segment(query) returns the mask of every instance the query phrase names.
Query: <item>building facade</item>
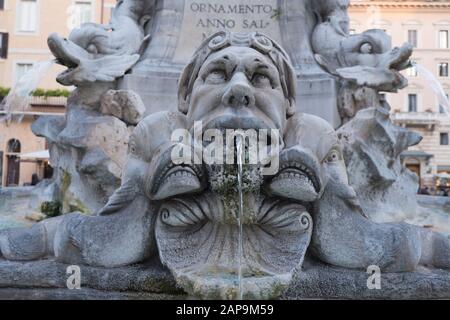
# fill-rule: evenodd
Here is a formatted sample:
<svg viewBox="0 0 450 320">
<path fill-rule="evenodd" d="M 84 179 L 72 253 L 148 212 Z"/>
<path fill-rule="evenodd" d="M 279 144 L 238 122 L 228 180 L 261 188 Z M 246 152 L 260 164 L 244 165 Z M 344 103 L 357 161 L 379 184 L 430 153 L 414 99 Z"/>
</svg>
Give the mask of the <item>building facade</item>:
<svg viewBox="0 0 450 320">
<path fill-rule="evenodd" d="M 0 0 L 0 89 L 13 87 L 21 76 L 37 62 L 53 59 L 45 40 L 50 33 L 55 31 L 66 37 L 72 29 L 86 22 L 108 23 L 111 11 L 116 4 L 116 0 Z M 385 1 L 353 0 L 349 11 L 351 19 L 351 31 L 357 33 L 374 28 L 383 29 L 391 35 L 393 44 L 399 45 L 408 41 L 415 46 L 414 61 L 431 72 L 442 85 L 445 94 L 450 94 L 450 0 L 434 1 Z M 403 160 L 408 167 L 419 175 L 422 187 L 437 188 L 444 186 L 450 187 L 450 117 L 444 112 L 441 100 L 430 85 L 431 81 L 418 70 L 410 69 L 405 72 L 409 80 L 410 86 L 396 94 L 387 94 L 387 98 L 392 107 L 392 119 L 399 124 L 420 132 L 424 138 L 420 145 L 403 154 Z M 41 179 L 45 176 L 46 159 L 20 159 L 20 154 L 45 150 L 45 139 L 35 137 L 31 131 L 31 124 L 37 117 L 47 114 L 64 114 L 65 98 L 61 97 L 44 98 L 34 97 L 30 102 L 30 108 L 23 118 L 22 122 L 0 123 L 0 186 L 22 185 L 31 182 L 34 173 Z M 46 89 L 55 89 L 61 86 L 55 82 L 56 75 L 62 71 L 62 67 L 55 65 L 43 77 L 38 87 Z"/>
<path fill-rule="evenodd" d="M 450 95 L 450 76 L 449 72 L 450 56 L 450 1 L 381 1 L 353 0 L 350 10 L 351 23 L 350 28 L 352 32 L 358 33 L 368 29 L 384 29 L 392 38 L 393 45 L 400 45 L 406 42 L 411 43 L 415 48 L 413 59 L 419 66 L 405 71 L 409 81 L 409 86 L 395 94 L 387 94 L 386 97 L 392 108 L 392 119 L 398 124 L 419 132 L 423 135 L 423 141 L 417 146 L 406 152 L 402 156 L 407 167 L 419 175 L 422 188 L 427 187 L 431 190 L 438 190 L 450 187 L 450 147 L 449 143 L 450 125 L 450 115 L 445 112 L 444 108 L 445 102 L 437 93 L 437 86 L 433 83 L 435 78 L 441 83 L 444 95 Z M 424 69 L 428 70 L 433 76 L 427 75 Z"/>
<path fill-rule="evenodd" d="M 72 29 L 86 22 L 108 23 L 112 8 L 116 5 L 116 0 L 0 0 L 0 102 L 6 89 L 13 87 L 21 77 L 38 62 L 51 60 L 53 57 L 47 46 L 47 38 L 50 33 L 57 32 L 63 36 L 68 36 Z M 37 178 L 39 180 L 48 176 L 48 159 L 45 155 L 46 146 L 45 139 L 34 136 L 31 130 L 31 125 L 39 116 L 51 114 L 64 115 L 66 102 L 65 96 L 50 96 L 31 97 L 26 112 L 15 116 L 12 122 L 0 121 L 0 186 L 22 186 L 30 183 Z M 62 88 L 55 80 L 57 74 L 63 70 L 62 66 L 55 65 L 42 77 L 38 87 L 44 89 L 58 89 Z M 0 103 L 0 119 L 5 115 Z"/>
</svg>

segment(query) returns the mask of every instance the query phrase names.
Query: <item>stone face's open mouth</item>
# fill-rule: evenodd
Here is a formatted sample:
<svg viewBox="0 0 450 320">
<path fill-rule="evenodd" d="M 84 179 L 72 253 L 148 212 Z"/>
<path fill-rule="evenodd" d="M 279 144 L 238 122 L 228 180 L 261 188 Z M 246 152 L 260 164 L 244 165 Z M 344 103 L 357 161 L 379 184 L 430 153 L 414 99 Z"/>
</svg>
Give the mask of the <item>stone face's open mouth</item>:
<svg viewBox="0 0 450 320">
<path fill-rule="evenodd" d="M 300 163 L 294 162 L 282 165 L 280 174 L 274 178 L 273 181 L 280 179 L 291 177 L 306 179 L 305 181 L 314 188 L 316 192 L 320 192 L 320 182 L 319 180 L 310 168 Z"/>
<path fill-rule="evenodd" d="M 201 179 L 203 175 L 198 166 L 176 165 L 172 162 L 171 162 L 155 175 L 155 179 L 151 188 L 152 198 L 155 200 L 159 200 L 168 198 L 177 195 L 199 191 L 202 187 Z"/>
<path fill-rule="evenodd" d="M 255 130 L 264 129 L 270 129 L 270 126 L 261 120 L 257 119 L 254 117 L 243 117 L 233 116 L 225 116 L 216 118 L 207 123 L 204 129 L 226 129 L 247 130 L 251 129 Z"/>
<path fill-rule="evenodd" d="M 65 39 L 54 33 L 49 36 L 47 43 L 51 51 L 55 57 L 58 64 L 64 65 L 70 69 L 74 69 L 78 67 L 80 63 L 80 61 L 76 56 L 72 54 L 69 48 L 69 44 L 67 39 Z"/>
<path fill-rule="evenodd" d="M 281 171 L 271 182 L 269 187 L 272 194 L 301 201 L 310 202 L 317 200 L 320 188 L 315 176 L 309 173 L 307 168 L 301 168 L 293 166 L 289 166 Z"/>
<path fill-rule="evenodd" d="M 381 61 L 380 66 L 383 66 L 395 75 L 397 86 L 398 88 L 402 88 L 406 86 L 408 82 L 405 76 L 404 76 L 399 72 L 411 67 L 411 63 L 410 58 L 413 52 L 413 48 L 408 42 L 401 47 L 397 47 L 388 52 L 383 60 Z"/>
<path fill-rule="evenodd" d="M 88 53 L 82 48 L 66 39 L 61 37 L 55 33 L 54 33 L 49 36 L 47 41 L 50 49 L 56 59 L 56 63 L 68 67 L 56 77 L 58 82 L 64 85 L 68 85 L 72 84 L 66 80 L 80 67 L 81 63 L 80 59 L 85 57 Z"/>
<path fill-rule="evenodd" d="M 396 70 L 401 71 L 407 68 L 411 65 L 410 62 L 410 58 L 413 52 L 413 48 L 410 44 L 406 44 L 401 47 L 392 49 L 388 56 L 387 61 L 388 68 L 392 70 L 392 69 Z"/>
<path fill-rule="evenodd" d="M 268 184 L 266 188 L 269 193 L 273 195 L 296 200 L 302 202 L 312 202 L 318 199 L 320 194 L 322 185 L 319 175 L 318 163 L 306 153 L 300 150 L 290 149 L 283 153 L 280 158 L 280 168 L 279 172 Z"/>
</svg>

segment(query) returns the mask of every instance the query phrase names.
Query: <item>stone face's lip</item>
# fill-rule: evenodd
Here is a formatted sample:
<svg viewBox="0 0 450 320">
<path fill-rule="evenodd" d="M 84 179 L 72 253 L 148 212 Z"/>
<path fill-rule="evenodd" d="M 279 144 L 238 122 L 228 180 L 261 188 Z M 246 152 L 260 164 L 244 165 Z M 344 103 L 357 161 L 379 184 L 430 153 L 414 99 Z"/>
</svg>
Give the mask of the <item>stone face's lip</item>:
<svg viewBox="0 0 450 320">
<path fill-rule="evenodd" d="M 255 117 L 250 115 L 241 116 L 238 114 L 229 114 L 220 116 L 213 119 L 204 124 L 204 130 L 213 129 L 223 129 L 248 130 L 252 129 L 256 130 L 265 129 L 267 130 L 274 129 L 273 126 L 268 125 L 266 122 Z"/>
</svg>

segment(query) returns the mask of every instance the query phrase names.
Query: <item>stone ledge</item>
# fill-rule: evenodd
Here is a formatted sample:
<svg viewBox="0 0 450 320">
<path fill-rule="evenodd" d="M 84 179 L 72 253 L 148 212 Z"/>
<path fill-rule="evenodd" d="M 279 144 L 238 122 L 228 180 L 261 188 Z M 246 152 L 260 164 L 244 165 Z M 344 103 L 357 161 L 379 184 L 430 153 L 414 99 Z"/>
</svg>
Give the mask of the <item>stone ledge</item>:
<svg viewBox="0 0 450 320">
<path fill-rule="evenodd" d="M 185 296 L 171 295 L 152 293 L 120 292 L 114 292 L 89 289 L 72 290 L 64 289 L 32 288 L 34 289 L 14 288 L 0 288 L 0 300 L 174 300 L 185 299 Z"/>
<path fill-rule="evenodd" d="M 111 300 L 149 300 L 172 299 L 186 299 L 187 297 L 181 289 L 177 287 L 171 274 L 156 259 L 144 264 L 118 268 L 98 268 L 81 266 L 82 290 L 69 290 L 66 286 L 67 276 L 66 271 L 67 265 L 50 260 L 45 260 L 33 262 L 11 262 L 0 259 L 0 299 L 25 299 L 40 300 L 44 299 Z M 304 271 L 296 276 L 293 282 L 281 299 L 438 299 L 450 299 L 450 272 L 442 270 L 420 267 L 418 271 L 412 273 L 382 274 L 381 279 L 381 290 L 369 290 L 366 285 L 369 275 L 364 272 L 333 267 L 308 259 L 304 263 Z"/>
<path fill-rule="evenodd" d="M 174 294 L 176 295 L 183 294 L 182 290 L 178 288 L 171 274 L 156 259 L 147 263 L 143 264 L 117 268 L 101 268 L 81 266 L 81 286 L 82 288 L 114 292 L 134 292 Z M 67 290 L 67 280 L 69 276 L 66 272 L 68 265 L 50 260 L 45 260 L 30 262 L 11 262 L 0 259 L 0 289 L 5 288 L 30 289 L 63 289 Z"/>
<path fill-rule="evenodd" d="M 450 299 L 450 271 L 420 267 L 416 272 L 402 273 L 391 273 L 381 274 L 381 290 L 369 290 L 367 287 L 367 280 L 370 275 L 361 271 L 344 269 L 331 266 L 311 260 L 306 260 L 303 266 L 303 272 L 297 276 L 282 298 L 285 299 L 406 299 Z"/>
</svg>

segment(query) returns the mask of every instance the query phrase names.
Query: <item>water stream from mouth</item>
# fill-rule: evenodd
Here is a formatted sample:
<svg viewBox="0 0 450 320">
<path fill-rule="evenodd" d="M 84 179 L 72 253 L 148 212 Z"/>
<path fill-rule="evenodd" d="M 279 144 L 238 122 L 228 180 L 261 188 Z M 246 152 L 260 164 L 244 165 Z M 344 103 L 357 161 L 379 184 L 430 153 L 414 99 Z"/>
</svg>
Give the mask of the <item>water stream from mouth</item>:
<svg viewBox="0 0 450 320">
<path fill-rule="evenodd" d="M 22 121 L 25 112 L 29 106 L 29 98 L 31 94 L 37 87 L 42 78 L 47 74 L 51 67 L 55 64 L 55 59 L 38 62 L 18 80 L 16 84 L 10 91 L 3 101 L 4 105 L 3 107 L 4 115 L 0 116 L 0 120 L 11 122 L 13 116 L 17 115 L 18 122 Z"/>
<path fill-rule="evenodd" d="M 237 160 L 238 170 L 238 182 L 239 204 L 239 210 L 237 219 L 239 231 L 238 232 L 238 299 L 243 300 L 242 275 L 242 267 L 243 245 L 243 213 L 244 209 L 243 192 L 243 174 L 244 152 L 244 137 L 241 135 L 237 135 L 236 138 Z"/>
<path fill-rule="evenodd" d="M 423 66 L 415 62 L 411 63 L 419 75 L 423 77 L 428 85 L 436 95 L 438 98 L 439 103 L 448 119 L 450 120 L 450 101 L 445 92 L 440 82 L 433 73 Z"/>
</svg>

